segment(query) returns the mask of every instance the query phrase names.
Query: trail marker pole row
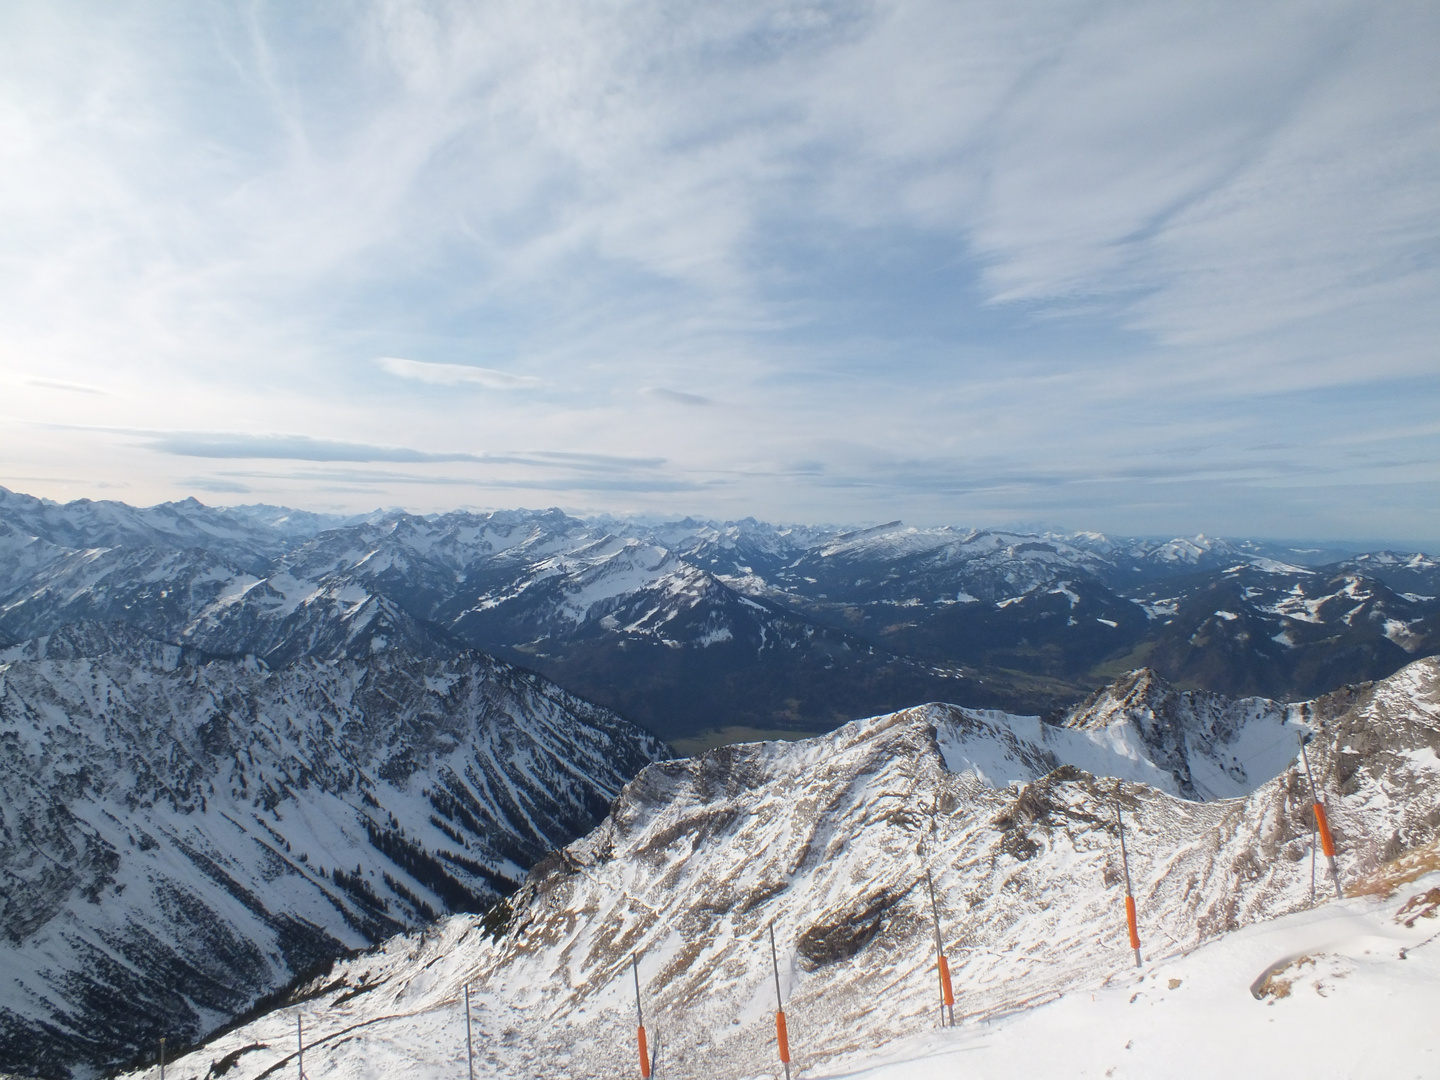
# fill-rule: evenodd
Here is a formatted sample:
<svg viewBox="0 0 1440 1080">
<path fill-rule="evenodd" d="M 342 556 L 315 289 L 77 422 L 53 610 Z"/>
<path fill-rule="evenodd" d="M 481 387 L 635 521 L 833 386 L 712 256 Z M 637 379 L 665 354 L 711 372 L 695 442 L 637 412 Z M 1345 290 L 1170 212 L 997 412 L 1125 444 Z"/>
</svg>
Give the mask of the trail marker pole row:
<svg viewBox="0 0 1440 1080">
<path fill-rule="evenodd" d="M 927 866 L 926 872 L 927 882 L 934 926 L 940 985 L 941 1025 L 946 1026 L 946 1009 L 949 1008 L 949 1025 L 954 1026 L 954 997 L 948 963 L 943 946 L 940 922 L 931 873 Z"/>
<path fill-rule="evenodd" d="M 646 1031 L 643 1020 L 638 972 L 638 955 L 632 952 L 632 970 L 634 977 L 635 994 L 637 1013 L 638 1039 L 638 1047 L 640 1066 L 640 1073 L 643 1080 L 648 1080 L 651 1074 L 651 1062 L 648 1049 Z"/>
<path fill-rule="evenodd" d="M 471 1012 L 468 982 L 464 987 L 464 997 L 467 1045 L 467 1064 L 469 1080 L 474 1080 L 473 1059 L 473 1043 L 471 1029 Z"/>
<path fill-rule="evenodd" d="M 772 958 L 772 963 L 777 1001 L 776 1025 L 779 1056 L 783 1066 L 786 1080 L 790 1080 L 790 1056 L 788 1042 L 788 1036 L 778 973 L 778 959 L 775 943 L 773 922 L 769 929 Z"/>
<path fill-rule="evenodd" d="M 1122 814 L 1117 800 L 1116 813 L 1126 892 L 1125 905 L 1130 944 L 1134 952 L 1136 968 L 1142 965 L 1136 908 L 1128 865 L 1128 855 L 1125 843 Z"/>
<path fill-rule="evenodd" d="M 1344 897 L 1335 859 L 1335 847 L 1324 808 L 1319 799 L 1312 772 L 1309 764 L 1305 738 L 1303 733 L 1300 737 L 1301 755 L 1311 794 L 1314 819 L 1312 834 L 1317 830 L 1338 898 Z M 1313 874 L 1314 847 L 1312 843 L 1312 882 Z"/>
</svg>

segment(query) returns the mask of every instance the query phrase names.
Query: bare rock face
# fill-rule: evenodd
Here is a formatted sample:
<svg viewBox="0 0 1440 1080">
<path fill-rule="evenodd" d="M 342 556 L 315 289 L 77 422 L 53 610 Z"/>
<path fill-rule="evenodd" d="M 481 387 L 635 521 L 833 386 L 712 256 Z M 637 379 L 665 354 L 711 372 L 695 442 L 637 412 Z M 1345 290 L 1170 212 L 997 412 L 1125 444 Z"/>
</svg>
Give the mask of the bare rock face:
<svg viewBox="0 0 1440 1080">
<path fill-rule="evenodd" d="M 255 662 L 218 660 L 150 640 L 123 626 L 77 624 L 8 650 L 0 664 L 0 1069 L 47 1077 L 95 1075 L 168 1037 L 172 1046 L 201 1037 L 303 971 L 455 911 L 481 912 L 517 887 L 532 863 L 595 826 L 627 779 L 666 752 L 662 744 L 613 714 L 575 698 L 537 676 L 474 652 L 430 660 L 392 651 L 366 660 L 302 661 L 275 672 Z"/>
<path fill-rule="evenodd" d="M 473 988 L 488 1066 L 502 1075 L 630 1076 L 634 1033 L 632 957 L 637 957 L 646 1025 L 662 1048 L 663 1075 L 696 1080 L 774 1072 L 772 927 L 778 947 L 780 988 L 798 1067 L 924 1029 L 933 1024 L 937 990 L 929 873 L 962 1018 L 990 1018 L 1131 972 L 1116 814 L 1122 814 L 1145 956 L 1173 955 L 1234 928 L 1306 907 L 1310 896 L 1310 790 L 1298 767 L 1299 733 L 1311 732 L 1310 759 L 1334 828 L 1347 882 L 1400 846 L 1434 841 L 1440 785 L 1440 663 L 1426 659 L 1381 682 L 1297 705 L 1208 699 L 1201 708 L 1141 673 L 1112 688 L 1108 722 L 1058 726 L 1028 718 L 933 704 L 847 725 L 830 735 L 802 742 L 749 744 L 649 766 L 624 788 L 602 825 L 537 866 L 511 901 L 513 915 L 502 929 L 461 915 L 430 937 L 395 939 L 382 954 L 338 965 L 305 1008 L 334 1069 L 357 1068 L 413 1043 L 419 1025 L 451 1024 L 462 984 Z M 1156 719 L 1171 733 L 1161 749 L 1184 748 L 1193 775 L 1236 760 L 1252 787 L 1230 798 L 1183 795 L 1169 756 L 1163 765 L 1147 758 Z M 279 1046 L 294 1015 L 286 1011 L 229 1034 L 194 1059 L 202 1063 L 256 1042 Z M 249 1054 L 237 1080 L 254 1080 L 284 1058 L 275 1048 Z M 359 999 L 341 999 L 380 980 L 383 986 Z"/>
<path fill-rule="evenodd" d="M 822 912 L 795 937 L 795 949 L 803 966 L 810 970 L 853 957 L 871 941 L 880 930 L 887 913 L 904 894 L 893 890 L 881 889 L 851 899 L 843 905 Z"/>
</svg>

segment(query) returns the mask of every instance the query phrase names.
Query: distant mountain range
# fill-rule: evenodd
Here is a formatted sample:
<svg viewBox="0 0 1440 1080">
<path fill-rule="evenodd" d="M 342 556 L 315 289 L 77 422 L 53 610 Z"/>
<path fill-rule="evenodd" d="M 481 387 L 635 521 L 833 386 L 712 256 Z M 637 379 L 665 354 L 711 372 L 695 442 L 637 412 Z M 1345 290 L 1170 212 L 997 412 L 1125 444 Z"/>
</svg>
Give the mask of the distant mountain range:
<svg viewBox="0 0 1440 1080">
<path fill-rule="evenodd" d="M 747 733 L 825 731 L 847 720 L 929 700 L 949 700 L 1025 713 L 1051 713 L 1126 670 L 1146 664 L 1180 686 L 1293 699 L 1388 675 L 1416 657 L 1440 651 L 1440 564 L 1420 553 L 1359 554 L 1203 537 L 1160 542 L 1083 533 L 1060 535 L 886 525 L 861 530 L 735 522 L 578 519 L 555 510 L 421 515 L 391 512 L 341 519 L 271 507 L 211 508 L 192 500 L 141 509 L 107 501 L 56 504 L 0 489 L 0 639 L 22 641 L 77 621 L 124 622 L 151 636 L 217 656 L 256 656 L 273 668 L 311 659 L 358 658 L 393 649 L 437 659 L 475 647 L 527 667 L 689 749 Z"/>
</svg>

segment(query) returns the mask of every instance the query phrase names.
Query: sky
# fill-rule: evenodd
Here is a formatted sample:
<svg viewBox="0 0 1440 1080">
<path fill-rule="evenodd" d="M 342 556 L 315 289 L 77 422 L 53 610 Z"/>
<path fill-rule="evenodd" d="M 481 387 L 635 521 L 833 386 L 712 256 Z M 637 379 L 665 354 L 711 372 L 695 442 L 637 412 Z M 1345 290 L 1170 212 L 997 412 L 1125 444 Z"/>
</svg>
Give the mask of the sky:
<svg viewBox="0 0 1440 1080">
<path fill-rule="evenodd" d="M 323 510 L 535 507 L 788 521 L 1037 526 L 1127 533 L 1396 540 L 1440 548 L 1440 7 L 1431 0 L 1122 3 L 962 0 L 682 3 L 677 0 L 272 2 L 14 0 L 0 7 L 0 485 L 40 496 L 281 504 Z"/>
</svg>

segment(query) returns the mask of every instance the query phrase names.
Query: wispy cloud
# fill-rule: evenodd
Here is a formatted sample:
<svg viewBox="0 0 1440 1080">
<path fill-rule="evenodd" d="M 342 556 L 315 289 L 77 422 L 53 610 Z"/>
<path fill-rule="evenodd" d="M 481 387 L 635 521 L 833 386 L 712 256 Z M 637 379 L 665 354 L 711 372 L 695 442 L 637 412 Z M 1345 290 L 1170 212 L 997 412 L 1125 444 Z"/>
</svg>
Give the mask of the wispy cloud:
<svg viewBox="0 0 1440 1080">
<path fill-rule="evenodd" d="M 68 392 L 95 395 L 107 395 L 108 391 L 96 387 L 56 380 L 32 378 L 26 380 L 28 385 L 47 389 L 59 390 Z"/>
<path fill-rule="evenodd" d="M 642 393 L 658 399 L 677 404 L 689 406 L 708 406 L 713 404 L 713 400 L 709 397 L 662 387 L 643 387 Z"/>
<path fill-rule="evenodd" d="M 405 447 L 385 446 L 322 439 L 301 435 L 270 435 L 178 433 L 148 440 L 147 448 L 163 453 L 198 458 L 273 459 L 348 462 L 447 462 L 484 460 L 482 456 L 465 452 L 429 452 Z"/>
<path fill-rule="evenodd" d="M 722 478 L 696 479 L 658 475 L 641 470 L 633 473 L 612 468 L 601 474 L 582 472 L 563 475 L 498 476 L 490 474 L 464 476 L 405 473 L 381 470 L 337 469 L 226 472 L 217 478 L 201 478 L 190 482 L 192 486 L 209 491 L 250 491 L 250 486 L 225 477 L 237 477 L 252 481 L 277 481 L 289 484 L 324 485 L 325 490 L 336 491 L 339 484 L 366 485 L 366 491 L 403 490 L 413 487 L 467 488 L 476 491 L 620 492 L 639 493 L 695 492 L 728 486 L 734 481 Z"/>
<path fill-rule="evenodd" d="M 133 432 L 146 437 L 145 447 L 154 451 L 188 457 L 232 459 L 276 459 L 321 462 L 343 462 L 428 463 L 466 462 L 495 466 L 525 466 L 560 467 L 586 472 L 625 469 L 652 470 L 666 464 L 663 457 L 645 457 L 583 452 L 538 450 L 492 453 L 460 451 L 427 451 L 408 447 L 377 445 L 317 438 L 305 435 L 186 432 L 161 433 Z"/>
<path fill-rule="evenodd" d="M 656 468 L 665 464 L 667 459 L 660 457 L 646 457 L 596 453 L 595 452 L 543 451 L 517 452 L 506 456 L 504 460 L 520 463 L 542 463 L 567 466 L 573 468 L 591 470 L 621 467 L 628 468 Z"/>
<path fill-rule="evenodd" d="M 390 357 L 377 359 L 377 364 L 385 371 L 398 377 L 430 384 L 447 386 L 472 385 L 495 390 L 515 390 L 539 387 L 545 381 L 537 377 L 517 375 L 488 368 L 455 364 L 426 362 Z"/>
<path fill-rule="evenodd" d="M 215 477 L 201 477 L 182 478 L 179 482 L 187 488 L 197 490 L 220 494 L 247 494 L 252 490 L 249 486 L 239 481 Z"/>
</svg>

